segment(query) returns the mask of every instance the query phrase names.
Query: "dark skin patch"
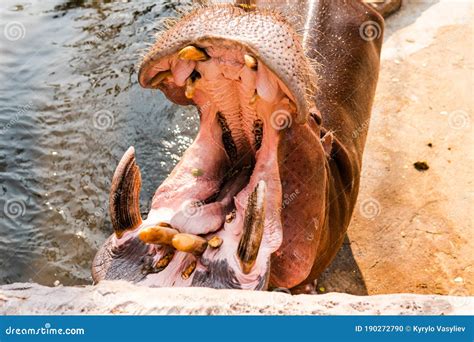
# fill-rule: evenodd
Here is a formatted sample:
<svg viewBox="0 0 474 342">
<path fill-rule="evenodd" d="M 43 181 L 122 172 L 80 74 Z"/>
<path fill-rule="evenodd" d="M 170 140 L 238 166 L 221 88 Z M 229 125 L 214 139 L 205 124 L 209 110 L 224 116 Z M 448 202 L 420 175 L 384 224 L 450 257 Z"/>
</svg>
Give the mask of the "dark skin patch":
<svg viewBox="0 0 474 342">
<path fill-rule="evenodd" d="M 213 261 L 209 260 L 205 260 L 204 264 L 205 263 L 210 271 L 196 271 L 192 282 L 192 286 L 205 287 L 211 287 L 217 289 L 241 289 L 241 285 L 238 281 L 233 270 L 229 266 L 226 260 L 219 260 Z"/>
<path fill-rule="evenodd" d="M 222 138 L 225 150 L 229 157 L 231 161 L 235 161 L 237 158 L 237 149 L 233 139 L 231 133 L 230 129 L 224 116 L 219 112 L 218 111 L 217 116 L 218 122 L 222 130 Z"/>
</svg>

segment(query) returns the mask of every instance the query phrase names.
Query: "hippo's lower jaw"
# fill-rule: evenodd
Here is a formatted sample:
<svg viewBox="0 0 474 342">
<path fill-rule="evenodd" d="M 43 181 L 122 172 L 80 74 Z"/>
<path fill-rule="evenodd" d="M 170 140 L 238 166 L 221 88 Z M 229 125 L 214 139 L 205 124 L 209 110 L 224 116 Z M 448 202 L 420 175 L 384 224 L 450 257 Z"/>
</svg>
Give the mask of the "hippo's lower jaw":
<svg viewBox="0 0 474 342">
<path fill-rule="evenodd" d="M 110 198 L 110 212 L 115 232 L 100 249 L 93 263 L 93 277 L 96 282 L 105 279 L 124 279 L 152 286 L 205 286 L 219 288 L 267 289 L 267 285 L 292 288 L 306 279 L 312 269 L 324 216 L 326 193 L 325 153 L 320 140 L 319 120 L 313 102 L 315 87 L 314 72 L 303 52 L 299 38 L 282 18 L 269 12 L 247 11 L 236 6 L 221 5 L 199 9 L 186 16 L 160 37 L 141 65 L 139 81 L 142 86 L 161 89 L 173 101 L 180 104 L 195 104 L 199 109 L 201 124 L 198 136 L 170 175 L 157 190 L 147 220 L 141 221 L 138 204 L 140 176 L 132 147 L 126 152 L 115 173 Z"/>
</svg>

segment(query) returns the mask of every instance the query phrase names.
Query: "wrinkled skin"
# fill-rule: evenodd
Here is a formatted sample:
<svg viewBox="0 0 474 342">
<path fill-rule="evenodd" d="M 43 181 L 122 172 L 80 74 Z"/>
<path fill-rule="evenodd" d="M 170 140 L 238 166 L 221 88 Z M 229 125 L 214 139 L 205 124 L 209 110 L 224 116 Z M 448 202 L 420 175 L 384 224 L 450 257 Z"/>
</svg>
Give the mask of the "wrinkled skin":
<svg viewBox="0 0 474 342">
<path fill-rule="evenodd" d="M 143 87 L 161 89 L 171 101 L 183 105 L 197 105 L 202 121 L 198 135 L 173 171 L 156 192 L 147 219 L 141 220 L 138 207 L 139 173 L 132 148 L 125 154 L 115 173 L 110 198 L 110 211 L 115 232 L 100 249 L 93 262 L 93 277 L 96 282 L 105 279 L 123 279 L 152 286 L 205 286 L 217 288 L 262 289 L 282 287 L 298 292 L 314 281 L 333 259 L 342 243 L 358 193 L 362 154 L 365 142 L 365 129 L 368 122 L 377 80 L 382 32 L 373 39 L 362 39 L 360 27 L 366 22 L 375 22 L 381 31 L 384 20 L 369 7 L 358 1 L 327 1 L 317 2 L 306 24 L 310 28 L 302 39 L 284 17 L 267 10 L 250 10 L 231 5 L 216 5 L 199 9 L 185 16 L 159 38 L 140 66 L 139 81 Z"/>
</svg>

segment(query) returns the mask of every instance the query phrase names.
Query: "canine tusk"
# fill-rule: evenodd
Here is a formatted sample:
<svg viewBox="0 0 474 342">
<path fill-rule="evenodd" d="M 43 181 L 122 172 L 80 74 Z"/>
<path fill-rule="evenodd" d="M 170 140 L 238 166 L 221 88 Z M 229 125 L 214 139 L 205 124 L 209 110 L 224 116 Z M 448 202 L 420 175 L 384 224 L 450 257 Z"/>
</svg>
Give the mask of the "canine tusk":
<svg viewBox="0 0 474 342">
<path fill-rule="evenodd" d="M 237 251 L 237 255 L 241 262 L 242 269 L 244 274 L 248 274 L 250 272 L 256 261 L 260 247 L 263 235 L 265 214 L 266 182 L 260 180 L 249 197 L 244 220 L 243 233 L 240 240 Z"/>
<path fill-rule="evenodd" d="M 141 176 L 139 168 L 135 161 L 135 150 L 131 146 L 124 154 L 115 171 L 112 182 L 109 198 L 109 212 L 114 230 L 117 237 L 121 238 L 125 231 L 136 229 L 142 222 L 139 206 L 139 195 L 141 187 Z"/>
<path fill-rule="evenodd" d="M 208 60 L 210 58 L 209 57 L 205 51 L 194 46 L 190 45 L 182 49 L 178 52 L 178 57 L 183 60 L 204 61 Z"/>
</svg>

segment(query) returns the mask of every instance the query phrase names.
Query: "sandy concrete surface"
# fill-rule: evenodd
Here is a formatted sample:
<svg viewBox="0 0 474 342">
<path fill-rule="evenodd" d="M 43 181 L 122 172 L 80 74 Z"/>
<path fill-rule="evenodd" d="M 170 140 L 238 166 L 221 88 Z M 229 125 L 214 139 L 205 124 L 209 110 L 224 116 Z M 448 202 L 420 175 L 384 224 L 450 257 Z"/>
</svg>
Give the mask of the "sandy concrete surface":
<svg viewBox="0 0 474 342">
<path fill-rule="evenodd" d="M 387 20 L 381 72 L 365 152 L 360 193 L 345 247 L 353 253 L 341 254 L 320 282 L 326 291 L 338 291 L 361 294 L 410 293 L 463 295 L 474 294 L 474 236 L 472 215 L 473 203 L 473 87 L 473 4 L 468 1 L 405 1 L 403 9 Z M 425 171 L 414 168 L 415 162 L 424 162 L 429 168 Z M 347 261 L 348 257 L 354 257 L 354 262 Z M 367 125 L 362 125 L 361 129 L 367 129 Z"/>
<path fill-rule="evenodd" d="M 363 315 L 381 314 L 394 315 L 412 315 L 416 314 L 425 315 L 466 315 L 474 311 L 474 301 L 472 297 L 456 297 L 429 295 L 400 294 L 394 295 L 360 296 L 333 293 L 321 295 L 291 295 L 279 292 L 262 292 L 235 290 L 217 290 L 205 288 L 155 288 L 141 287 L 122 281 L 105 281 L 96 286 L 74 287 L 47 287 L 35 284 L 18 284 L 0 286 L 0 314 L 168 314 L 181 315 L 198 314 L 202 315 L 231 314 L 314 315 L 340 314 Z"/>
</svg>

